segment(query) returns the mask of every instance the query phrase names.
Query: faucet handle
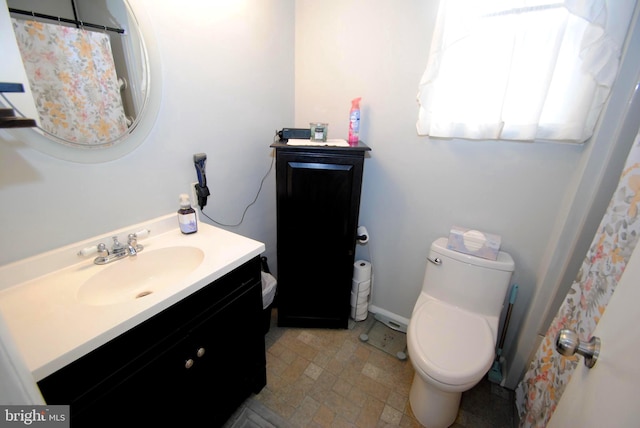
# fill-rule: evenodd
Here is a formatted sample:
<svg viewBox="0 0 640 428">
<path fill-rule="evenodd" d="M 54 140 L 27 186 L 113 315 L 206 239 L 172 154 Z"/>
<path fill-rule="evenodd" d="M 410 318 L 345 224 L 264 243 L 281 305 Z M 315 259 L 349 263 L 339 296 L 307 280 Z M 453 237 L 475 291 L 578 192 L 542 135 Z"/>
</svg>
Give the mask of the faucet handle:
<svg viewBox="0 0 640 428">
<path fill-rule="evenodd" d="M 105 257 L 109 255 L 109 252 L 104 243 L 99 243 L 97 246 L 97 251 L 100 257 Z"/>
<path fill-rule="evenodd" d="M 134 233 L 133 236 L 134 234 L 136 238 L 145 238 L 150 234 L 150 230 L 148 229 L 143 229 L 139 231 Z"/>
<path fill-rule="evenodd" d="M 143 237 L 148 236 L 150 230 L 144 229 L 142 231 L 134 233 L 129 234 L 128 237 L 128 241 L 129 249 L 134 248 L 136 252 L 141 251 L 145 248 L 140 244 L 138 244 L 137 239 Z"/>
<path fill-rule="evenodd" d="M 97 253 L 101 256 L 105 256 L 109 254 L 108 249 L 107 251 L 106 246 L 104 243 L 100 243 L 97 245 L 86 247 L 78 251 L 77 255 L 80 256 L 84 257 Z"/>
<path fill-rule="evenodd" d="M 145 248 L 142 245 L 137 243 L 138 238 L 143 238 L 147 237 L 150 233 L 150 229 L 143 229 L 139 231 L 128 235 L 128 243 L 130 247 L 134 247 L 137 251 L 141 251 Z"/>
<path fill-rule="evenodd" d="M 95 245 L 93 246 L 86 247 L 78 251 L 77 255 L 83 257 L 85 257 L 94 254 L 98 252 L 98 246 Z"/>
</svg>

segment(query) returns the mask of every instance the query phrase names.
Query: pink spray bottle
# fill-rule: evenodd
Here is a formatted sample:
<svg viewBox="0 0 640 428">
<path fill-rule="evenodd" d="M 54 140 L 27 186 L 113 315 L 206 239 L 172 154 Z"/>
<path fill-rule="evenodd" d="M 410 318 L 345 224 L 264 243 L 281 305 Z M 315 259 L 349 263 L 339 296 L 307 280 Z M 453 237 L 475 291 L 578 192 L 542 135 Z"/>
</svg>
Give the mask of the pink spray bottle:
<svg viewBox="0 0 640 428">
<path fill-rule="evenodd" d="M 352 100 L 352 103 L 349 118 L 349 124 L 348 143 L 351 145 L 357 145 L 359 140 L 360 116 L 360 102 L 361 98 L 359 97 Z"/>
</svg>

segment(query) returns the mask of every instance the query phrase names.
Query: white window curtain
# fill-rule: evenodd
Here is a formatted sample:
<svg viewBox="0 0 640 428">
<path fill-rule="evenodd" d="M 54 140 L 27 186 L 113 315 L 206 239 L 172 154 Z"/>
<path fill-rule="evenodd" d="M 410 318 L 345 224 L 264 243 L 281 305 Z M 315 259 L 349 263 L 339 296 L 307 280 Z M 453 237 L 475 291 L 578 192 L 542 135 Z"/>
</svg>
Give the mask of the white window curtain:
<svg viewBox="0 0 640 428">
<path fill-rule="evenodd" d="M 446 138 L 567 141 L 580 143 L 586 141 L 591 135 L 617 73 L 622 49 L 636 0 L 568 0 L 562 1 L 528 0 L 441 0 L 427 67 L 421 80 L 418 93 L 419 113 L 417 128 L 418 134 Z"/>
</svg>

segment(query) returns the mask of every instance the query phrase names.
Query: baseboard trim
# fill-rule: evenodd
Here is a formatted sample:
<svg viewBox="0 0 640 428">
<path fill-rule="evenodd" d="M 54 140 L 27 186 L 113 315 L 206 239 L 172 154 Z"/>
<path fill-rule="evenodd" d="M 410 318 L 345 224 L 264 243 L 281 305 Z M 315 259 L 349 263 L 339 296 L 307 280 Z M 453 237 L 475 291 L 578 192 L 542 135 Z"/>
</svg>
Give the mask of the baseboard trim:
<svg viewBox="0 0 640 428">
<path fill-rule="evenodd" d="M 406 332 L 407 327 L 409 323 L 409 319 L 403 317 L 381 308 L 374 305 L 369 305 L 369 312 L 375 314 L 377 318 L 384 322 L 385 318 L 392 321 L 397 324 L 400 325 L 400 329 L 404 332 Z"/>
</svg>

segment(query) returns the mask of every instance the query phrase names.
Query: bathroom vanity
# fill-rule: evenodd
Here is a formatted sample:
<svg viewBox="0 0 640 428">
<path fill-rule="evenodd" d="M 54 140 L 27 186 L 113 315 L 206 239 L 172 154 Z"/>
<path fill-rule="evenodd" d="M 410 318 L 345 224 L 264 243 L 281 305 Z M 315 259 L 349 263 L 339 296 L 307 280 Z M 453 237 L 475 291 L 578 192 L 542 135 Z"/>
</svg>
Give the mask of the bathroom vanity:
<svg viewBox="0 0 640 428">
<path fill-rule="evenodd" d="M 271 145 L 276 151 L 278 290 L 278 322 L 280 326 L 337 328 L 347 328 L 350 309 L 350 301 L 361 190 L 365 153 L 371 149 L 360 141 L 357 145 L 347 147 L 294 145 L 275 143 Z"/>
<path fill-rule="evenodd" d="M 153 234 L 140 242 L 146 246 L 127 267 L 128 260 L 116 261 L 112 266 L 123 266 L 135 276 L 135 270 L 145 268 L 141 262 L 146 255 L 148 260 L 167 249 L 196 248 L 202 251 L 202 261 L 173 285 L 156 289 L 148 284 L 130 300 L 85 300 L 81 299 L 83 289 L 96 276 L 111 275 L 108 267 L 94 266 L 89 259 L 0 291 L 0 309 L 23 356 L 48 404 L 70 404 L 72 427 L 119 426 L 124 422 L 147 426 L 190 426 L 197 423 L 203 426 L 221 426 L 250 394 L 259 392 L 266 383 L 266 368 L 262 305 L 261 269 L 259 256 L 264 250 L 263 244 L 205 224 L 194 235 L 182 235 L 177 228 L 175 214 L 149 227 Z M 7 277 L 16 277 L 21 266 L 10 266 Z M 85 242 L 63 250 L 73 253 L 86 246 Z M 171 253 L 176 265 L 182 264 L 179 253 Z M 165 274 L 158 272 L 157 278 L 171 274 L 170 262 Z M 161 235 L 153 238 L 154 229 Z M 117 278 L 111 286 L 118 288 Z"/>
<path fill-rule="evenodd" d="M 224 423 L 240 404 L 252 393 L 258 393 L 266 383 L 265 347 L 262 326 L 262 299 L 259 257 L 254 258 L 240 267 L 42 380 L 38 384 L 48 404 L 70 404 L 73 427 L 93 427 L 98 423 L 116 423 L 124 421 L 135 424 L 161 423 L 171 420 L 187 424 L 202 422 L 206 426 L 218 426 Z"/>
</svg>

